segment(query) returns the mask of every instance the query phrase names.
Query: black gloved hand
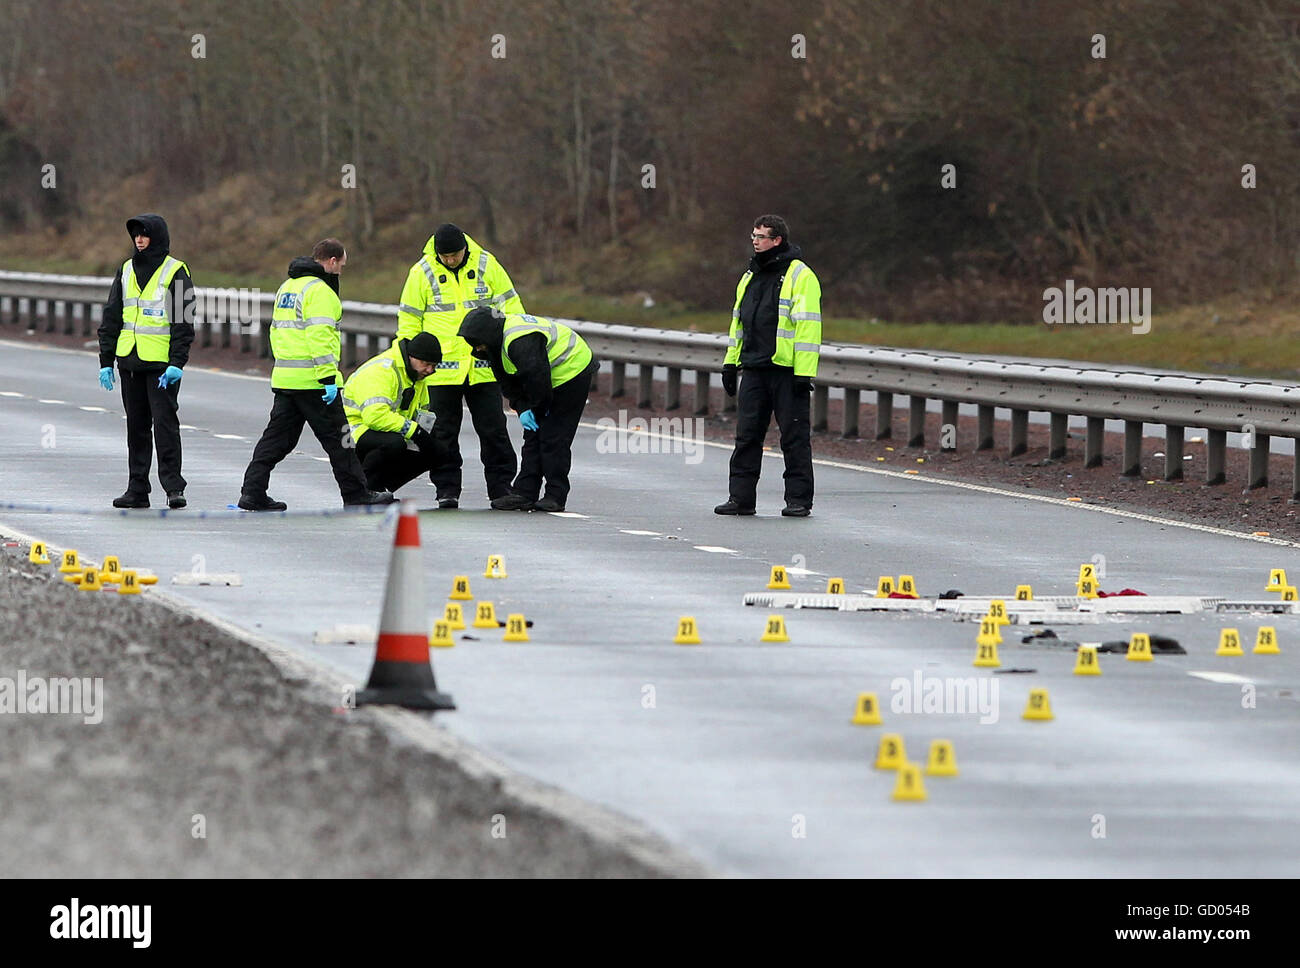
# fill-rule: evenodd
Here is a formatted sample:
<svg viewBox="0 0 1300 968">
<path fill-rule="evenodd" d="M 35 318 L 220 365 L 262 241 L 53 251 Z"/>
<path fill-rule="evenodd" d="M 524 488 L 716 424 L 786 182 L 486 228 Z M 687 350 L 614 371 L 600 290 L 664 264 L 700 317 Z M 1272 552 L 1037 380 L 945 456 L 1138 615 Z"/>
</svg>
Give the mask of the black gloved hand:
<svg viewBox="0 0 1300 968">
<path fill-rule="evenodd" d="M 793 379 L 793 387 L 796 393 L 810 393 L 813 388 L 813 381 L 811 377 L 803 376 L 795 376 Z"/>
<path fill-rule="evenodd" d="M 433 435 L 426 431 L 421 427 L 417 427 L 411 439 L 421 451 L 431 453 L 434 446 L 434 440 Z"/>
<path fill-rule="evenodd" d="M 737 390 L 737 379 L 738 367 L 734 364 L 727 364 L 723 366 L 722 377 L 722 384 L 727 395 L 732 397 L 736 396 Z"/>
</svg>

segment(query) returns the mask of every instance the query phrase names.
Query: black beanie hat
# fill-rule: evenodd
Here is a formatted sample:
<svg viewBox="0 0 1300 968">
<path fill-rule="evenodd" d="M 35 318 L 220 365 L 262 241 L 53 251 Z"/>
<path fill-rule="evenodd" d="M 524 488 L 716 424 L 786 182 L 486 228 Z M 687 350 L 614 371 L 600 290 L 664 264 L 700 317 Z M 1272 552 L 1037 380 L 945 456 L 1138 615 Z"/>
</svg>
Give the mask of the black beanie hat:
<svg viewBox="0 0 1300 968">
<path fill-rule="evenodd" d="M 422 332 L 409 340 L 406 349 L 408 358 L 412 358 L 436 365 L 442 361 L 441 345 L 437 336 L 427 332 Z"/>
<path fill-rule="evenodd" d="M 467 244 L 465 235 L 461 229 L 452 223 L 445 223 L 436 229 L 434 236 L 434 246 L 436 254 L 448 254 L 458 252 L 466 248 Z"/>
</svg>

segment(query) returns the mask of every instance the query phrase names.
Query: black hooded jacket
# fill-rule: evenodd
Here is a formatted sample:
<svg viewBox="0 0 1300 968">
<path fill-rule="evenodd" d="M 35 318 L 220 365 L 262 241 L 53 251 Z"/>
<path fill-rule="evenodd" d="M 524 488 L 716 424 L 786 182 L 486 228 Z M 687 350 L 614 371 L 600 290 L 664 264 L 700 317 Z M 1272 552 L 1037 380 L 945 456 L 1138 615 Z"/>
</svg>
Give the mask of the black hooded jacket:
<svg viewBox="0 0 1300 968">
<path fill-rule="evenodd" d="M 778 311 L 779 296 L 782 282 L 791 262 L 800 257 L 801 249 L 784 239 L 780 245 L 752 257 L 749 268 L 754 273 L 741 299 L 739 310 L 743 336 L 740 357 L 741 367 L 774 367 L 773 358 L 776 352 L 776 335 L 779 319 Z"/>
<path fill-rule="evenodd" d="M 502 356 L 505 317 L 495 316 L 489 308 L 479 307 L 465 316 L 458 330 L 459 336 L 467 341 L 475 358 L 488 361 L 502 392 L 512 408 L 518 412 L 532 409 L 537 416 L 545 415 L 550 409 L 552 395 L 550 363 L 546 353 L 546 337 L 541 333 L 531 333 L 513 340 L 508 351 L 510 359 L 518 371 L 514 375 L 505 373 Z M 473 348 L 484 345 L 488 350 L 481 355 Z"/>
<path fill-rule="evenodd" d="M 171 322 L 168 363 L 147 362 L 140 359 L 134 346 L 126 357 L 116 358 L 116 345 L 122 326 L 123 293 L 122 274 L 120 266 L 114 278 L 107 302 L 104 307 L 98 332 L 100 363 L 101 368 L 113 365 L 115 358 L 120 369 L 144 372 L 162 372 L 168 364 L 182 368 L 186 365 L 194 335 L 193 319 L 194 311 L 193 283 L 186 269 L 182 268 L 176 274 L 169 290 L 168 318 Z M 146 214 L 127 220 L 127 230 L 132 242 L 132 260 L 133 274 L 141 286 L 147 283 L 170 252 L 170 238 L 165 220 L 160 215 Z M 149 236 L 150 244 L 141 252 L 134 251 L 134 238 L 137 233 Z"/>
</svg>

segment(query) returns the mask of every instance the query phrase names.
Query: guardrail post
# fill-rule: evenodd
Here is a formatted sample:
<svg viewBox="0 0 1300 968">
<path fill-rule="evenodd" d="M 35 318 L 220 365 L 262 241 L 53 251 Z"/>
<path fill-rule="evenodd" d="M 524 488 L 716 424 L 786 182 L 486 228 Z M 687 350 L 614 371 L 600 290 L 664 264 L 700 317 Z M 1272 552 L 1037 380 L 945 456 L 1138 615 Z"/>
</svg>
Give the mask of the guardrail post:
<svg viewBox="0 0 1300 968">
<path fill-rule="evenodd" d="M 638 367 L 638 384 L 637 407 L 644 409 L 652 408 L 653 366 L 641 363 Z"/>
<path fill-rule="evenodd" d="M 1121 476 L 1132 477 L 1141 477 L 1141 453 L 1143 422 L 1125 420 L 1125 429 L 1124 451 L 1121 472 Z"/>
<path fill-rule="evenodd" d="M 1105 431 L 1105 419 L 1091 416 L 1087 418 L 1084 467 L 1089 468 L 1101 466 L 1103 462 Z"/>
<path fill-rule="evenodd" d="M 977 450 L 984 450 L 991 449 L 995 446 L 994 439 L 994 407 L 987 405 L 977 405 Z"/>
<path fill-rule="evenodd" d="M 342 355 L 342 364 L 344 368 L 350 368 L 356 366 L 358 359 L 358 338 L 356 332 L 347 332 L 343 334 Z"/>
<path fill-rule="evenodd" d="M 665 403 L 665 411 L 677 410 L 680 406 L 680 394 L 682 373 L 680 368 L 669 367 L 667 371 Z"/>
<path fill-rule="evenodd" d="M 815 385 L 813 392 L 811 415 L 811 429 L 815 432 L 826 431 L 828 424 L 828 398 L 829 388 L 824 385 Z"/>
<path fill-rule="evenodd" d="M 71 336 L 75 334 L 75 321 L 72 302 L 67 300 L 55 302 L 51 301 L 51 311 L 58 313 L 61 305 L 61 313 L 63 324 L 63 331 L 64 335 Z"/>
<path fill-rule="evenodd" d="M 695 389 L 694 400 L 696 416 L 707 416 L 709 412 L 709 396 L 711 381 L 711 372 L 706 370 L 697 370 L 695 376 Z"/>
<path fill-rule="evenodd" d="M 1300 439 L 1295 439 L 1294 442 L 1292 490 L 1292 494 L 1289 503 L 1300 503 Z"/>
<path fill-rule="evenodd" d="M 1206 477 L 1205 484 L 1210 485 L 1223 485 L 1226 481 L 1226 443 L 1227 431 L 1220 429 L 1207 429 L 1207 456 Z M 1297 454 L 1300 454 L 1300 448 L 1297 448 Z"/>
<path fill-rule="evenodd" d="M 1021 409 L 1011 409 L 1011 431 L 1009 451 L 1009 456 L 1014 457 L 1026 452 L 1028 448 L 1027 444 L 1028 422 L 1029 411 Z"/>
<path fill-rule="evenodd" d="M 910 394 L 909 400 L 908 447 L 923 447 L 925 443 L 925 427 L 926 397 Z"/>
<path fill-rule="evenodd" d="M 885 391 L 878 391 L 875 425 L 875 439 L 879 440 L 892 438 L 893 394 Z"/>
<path fill-rule="evenodd" d="M 957 450 L 956 444 L 959 415 L 959 405 L 957 400 L 943 400 L 941 404 L 940 450 L 952 452 Z M 951 438 L 952 446 L 947 446 L 944 441 Z"/>
<path fill-rule="evenodd" d="M 259 319 L 257 323 L 257 328 L 259 348 L 258 352 L 259 358 L 271 358 L 272 356 L 270 341 L 270 328 L 269 321 L 267 325 L 262 325 Z"/>
<path fill-rule="evenodd" d="M 845 388 L 844 393 L 844 407 L 842 425 L 842 436 L 846 438 L 854 438 L 859 437 L 860 390 L 856 388 Z"/>
<path fill-rule="evenodd" d="M 1268 486 L 1268 469 L 1270 445 L 1270 435 L 1255 433 L 1249 461 L 1249 479 L 1245 490 L 1249 490 Z"/>
<path fill-rule="evenodd" d="M 1184 475 L 1183 462 L 1184 438 L 1184 428 L 1180 426 L 1166 425 L 1165 465 L 1165 481 L 1182 480 Z"/>
<path fill-rule="evenodd" d="M 29 303 L 32 319 L 43 316 L 46 322 L 45 333 L 55 333 L 57 329 L 57 319 L 55 314 L 53 301 L 41 299 L 30 299 Z"/>
<path fill-rule="evenodd" d="M 611 366 L 610 397 L 619 397 L 625 395 L 625 384 L 626 364 L 621 361 L 612 361 Z"/>
<path fill-rule="evenodd" d="M 1053 460 L 1064 458 L 1067 452 L 1068 424 L 1068 414 L 1052 412 L 1050 416 L 1050 436 L 1048 457 Z"/>
<path fill-rule="evenodd" d="M 93 334 L 93 329 L 91 321 L 92 311 L 92 305 L 89 303 L 78 303 L 81 312 L 82 330 L 83 337 L 91 337 Z"/>
</svg>

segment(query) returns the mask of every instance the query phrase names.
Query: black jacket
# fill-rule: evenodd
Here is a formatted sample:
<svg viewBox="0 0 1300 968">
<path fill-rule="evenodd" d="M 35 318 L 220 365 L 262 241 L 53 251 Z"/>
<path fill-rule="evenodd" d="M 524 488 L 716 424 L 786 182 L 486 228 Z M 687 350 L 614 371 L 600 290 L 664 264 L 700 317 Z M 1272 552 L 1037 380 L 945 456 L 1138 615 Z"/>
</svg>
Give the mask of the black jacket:
<svg viewBox="0 0 1300 968">
<path fill-rule="evenodd" d="M 800 257 L 801 249 L 784 240 L 780 245 L 752 257 L 749 268 L 754 273 L 742 296 L 739 309 L 742 338 L 740 366 L 752 368 L 774 366 L 773 359 L 776 352 L 776 334 L 778 326 L 779 295 L 783 279 L 792 261 Z"/>
<path fill-rule="evenodd" d="M 458 332 L 471 346 L 472 356 L 489 362 L 502 393 L 513 409 L 520 413 L 530 409 L 539 417 L 549 412 L 552 398 L 551 369 L 546 350 L 546 337 L 541 333 L 532 333 L 513 339 L 507 352 L 517 371 L 514 375 L 505 373 L 502 356 L 504 317 L 496 316 L 487 307 L 480 307 L 465 315 Z M 479 346 L 486 346 L 486 353 L 480 354 L 473 349 Z"/>
<path fill-rule="evenodd" d="M 140 359 L 134 347 L 126 357 L 116 358 L 116 345 L 122 326 L 123 290 L 121 270 L 119 266 L 103 311 L 98 332 L 101 368 L 113 365 L 115 358 L 120 369 L 144 372 L 161 372 L 168 364 L 182 368 L 186 365 L 194 335 L 194 287 L 188 272 L 183 268 L 177 272 L 169 291 L 168 317 L 171 322 L 168 363 L 147 362 Z M 132 261 L 133 273 L 140 286 L 146 284 L 169 253 L 170 241 L 166 222 L 160 215 L 146 214 L 127 220 L 127 231 L 132 240 Z M 142 252 L 134 252 L 134 239 L 137 229 L 150 238 L 150 245 Z"/>
</svg>

